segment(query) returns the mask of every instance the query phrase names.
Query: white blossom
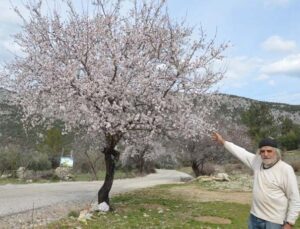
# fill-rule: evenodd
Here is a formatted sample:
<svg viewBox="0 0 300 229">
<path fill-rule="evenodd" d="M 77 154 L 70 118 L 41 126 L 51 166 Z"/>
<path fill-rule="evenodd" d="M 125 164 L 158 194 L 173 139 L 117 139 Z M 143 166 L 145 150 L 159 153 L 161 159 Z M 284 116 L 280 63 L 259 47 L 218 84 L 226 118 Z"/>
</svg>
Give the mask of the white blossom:
<svg viewBox="0 0 300 229">
<path fill-rule="evenodd" d="M 210 125 L 205 122 L 210 113 L 209 101 L 214 100 L 212 94 L 211 87 L 222 78 L 223 72 L 216 69 L 213 64 L 217 60 L 222 59 L 222 53 L 227 44 L 216 45 L 214 40 L 208 40 L 204 33 L 199 34 L 197 40 L 193 40 L 193 29 L 181 23 L 172 22 L 164 9 L 164 1 L 141 4 L 137 0 L 127 14 L 122 12 L 118 6 L 112 10 L 113 5 L 103 5 L 103 8 L 95 6 L 94 14 L 77 13 L 71 4 L 67 4 L 68 10 L 68 17 L 62 17 L 55 9 L 50 13 L 44 13 L 41 9 L 45 1 L 31 1 L 28 8 L 30 17 L 24 20 L 23 30 L 15 36 L 15 40 L 26 54 L 5 66 L 5 71 L 1 75 L 1 79 L 5 79 L 5 85 L 16 92 L 15 102 L 21 105 L 24 109 L 24 120 L 29 118 L 33 124 L 43 119 L 33 118 L 38 116 L 48 120 L 60 119 L 66 123 L 66 131 L 79 126 L 93 132 L 102 132 L 107 136 L 121 136 L 125 139 L 132 139 L 139 138 L 138 131 L 144 136 L 143 141 L 149 139 L 163 132 L 172 135 L 180 135 L 188 138 L 198 136 L 211 129 Z M 192 115 L 195 98 L 203 107 L 197 116 Z M 66 4 L 65 0 L 60 4 Z"/>
</svg>

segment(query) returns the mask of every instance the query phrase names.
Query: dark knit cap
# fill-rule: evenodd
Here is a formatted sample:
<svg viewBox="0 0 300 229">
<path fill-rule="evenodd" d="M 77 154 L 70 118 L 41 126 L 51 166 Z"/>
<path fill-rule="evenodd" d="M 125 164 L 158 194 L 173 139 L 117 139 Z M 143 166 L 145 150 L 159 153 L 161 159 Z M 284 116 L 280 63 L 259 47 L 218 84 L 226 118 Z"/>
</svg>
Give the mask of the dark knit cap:
<svg viewBox="0 0 300 229">
<path fill-rule="evenodd" d="M 276 148 L 278 148 L 278 145 L 276 140 L 271 138 L 264 138 L 266 139 L 262 139 L 259 143 L 259 148 L 266 146 L 270 146 Z"/>
</svg>

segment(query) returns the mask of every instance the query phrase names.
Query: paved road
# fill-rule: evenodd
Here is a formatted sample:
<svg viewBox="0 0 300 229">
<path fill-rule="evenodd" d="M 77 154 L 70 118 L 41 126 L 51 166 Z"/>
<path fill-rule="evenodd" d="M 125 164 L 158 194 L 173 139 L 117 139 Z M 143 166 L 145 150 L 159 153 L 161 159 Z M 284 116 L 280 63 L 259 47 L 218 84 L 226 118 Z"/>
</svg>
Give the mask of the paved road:
<svg viewBox="0 0 300 229">
<path fill-rule="evenodd" d="M 102 181 L 97 181 L 93 182 L 65 182 L 53 183 L 35 184 L 13 185 L 9 184 L 0 186 L 0 219 L 20 213 L 24 213 L 32 211 L 34 209 L 42 209 L 51 206 L 63 205 L 65 203 L 80 201 L 85 203 L 96 201 L 97 192 L 102 184 Z M 173 170 L 157 170 L 157 173 L 148 175 L 144 177 L 133 178 L 129 179 L 115 180 L 111 192 L 112 195 L 133 190 L 152 186 L 160 184 L 179 182 L 181 179 L 189 176 L 187 174 Z"/>
</svg>

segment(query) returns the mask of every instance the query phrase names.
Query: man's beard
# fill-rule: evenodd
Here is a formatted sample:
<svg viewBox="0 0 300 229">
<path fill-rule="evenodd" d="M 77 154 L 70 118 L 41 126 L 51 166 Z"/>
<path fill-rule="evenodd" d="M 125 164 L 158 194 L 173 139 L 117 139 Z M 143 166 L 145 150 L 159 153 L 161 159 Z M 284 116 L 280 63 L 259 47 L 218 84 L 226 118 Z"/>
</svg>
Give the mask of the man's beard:
<svg viewBox="0 0 300 229">
<path fill-rule="evenodd" d="M 275 158 L 263 159 L 262 160 L 264 169 L 265 168 L 269 168 L 273 166 L 278 160 L 278 157 L 273 157 Z"/>
</svg>

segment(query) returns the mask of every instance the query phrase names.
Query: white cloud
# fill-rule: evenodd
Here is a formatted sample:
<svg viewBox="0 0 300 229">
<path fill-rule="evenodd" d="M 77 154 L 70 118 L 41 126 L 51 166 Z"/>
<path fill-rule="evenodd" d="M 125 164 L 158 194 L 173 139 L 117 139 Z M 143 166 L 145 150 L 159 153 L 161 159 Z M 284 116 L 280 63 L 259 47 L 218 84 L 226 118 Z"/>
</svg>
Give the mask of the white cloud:
<svg viewBox="0 0 300 229">
<path fill-rule="evenodd" d="M 295 51 L 297 49 L 297 45 L 295 41 L 291 40 L 285 40 L 279 36 L 275 35 L 268 38 L 262 43 L 262 48 L 268 51 L 287 52 Z"/>
<path fill-rule="evenodd" d="M 237 57 L 231 58 L 227 60 L 227 70 L 228 68 L 226 75 L 229 78 L 233 80 L 237 80 L 243 78 L 243 77 L 251 72 L 259 66 L 261 65 L 262 61 L 261 59 L 255 58 L 251 58 L 243 56 L 239 57 Z"/>
<path fill-rule="evenodd" d="M 296 76 L 300 77 L 300 53 L 295 55 L 290 55 L 280 60 L 269 64 L 261 68 L 261 72 L 264 74 L 275 75 L 280 74 L 285 75 Z"/>
<path fill-rule="evenodd" d="M 226 68 L 227 70 L 225 74 L 225 78 L 220 82 L 220 86 L 224 88 L 241 88 L 246 87 L 249 83 L 250 80 L 256 73 L 260 68 L 262 63 L 262 60 L 258 58 L 251 58 L 244 56 L 237 56 L 239 57 L 228 58 L 226 61 Z"/>
</svg>

